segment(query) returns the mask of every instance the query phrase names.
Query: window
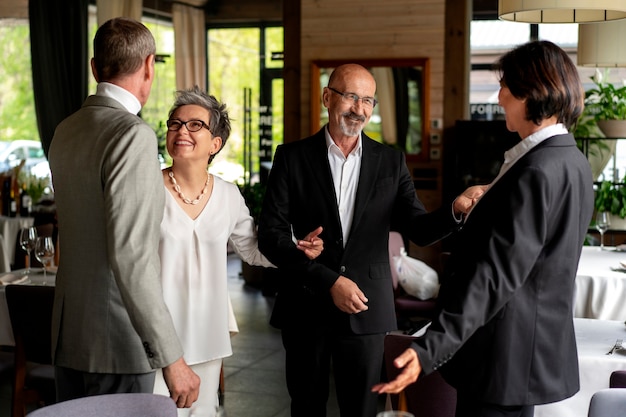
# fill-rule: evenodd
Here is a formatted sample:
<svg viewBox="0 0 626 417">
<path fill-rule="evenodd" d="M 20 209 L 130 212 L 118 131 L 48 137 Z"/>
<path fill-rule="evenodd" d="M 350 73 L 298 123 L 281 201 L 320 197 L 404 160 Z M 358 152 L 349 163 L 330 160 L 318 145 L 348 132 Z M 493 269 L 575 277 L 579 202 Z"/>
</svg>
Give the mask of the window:
<svg viewBox="0 0 626 417">
<path fill-rule="evenodd" d="M 32 81 L 30 46 L 30 33 L 28 20 L 22 19 L 0 19 L 0 33 L 2 56 L 0 63 L 0 141 L 10 141 L 20 139 L 27 139 L 39 141 L 39 134 L 37 125 Z"/>
<path fill-rule="evenodd" d="M 250 178 L 252 182 L 256 182 L 261 172 L 261 162 L 270 160 L 276 146 L 283 142 L 283 102 L 282 61 L 283 27 L 245 27 L 243 28 L 212 28 L 208 30 L 208 55 L 209 93 L 227 105 L 231 122 L 231 134 L 225 147 L 211 164 L 210 171 L 229 181 L 243 183 L 245 178 Z M 272 144 L 266 143 L 271 139 Z"/>
</svg>

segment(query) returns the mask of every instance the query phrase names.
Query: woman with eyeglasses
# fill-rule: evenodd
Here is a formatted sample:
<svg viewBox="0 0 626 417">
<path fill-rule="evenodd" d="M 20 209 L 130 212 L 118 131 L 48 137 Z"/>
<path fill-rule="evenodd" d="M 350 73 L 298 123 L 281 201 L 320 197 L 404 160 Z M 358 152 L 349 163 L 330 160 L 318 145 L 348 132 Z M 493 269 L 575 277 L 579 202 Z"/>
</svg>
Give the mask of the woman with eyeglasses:
<svg viewBox="0 0 626 417">
<path fill-rule="evenodd" d="M 237 186 L 208 173 L 208 166 L 225 145 L 230 133 L 230 123 L 225 104 L 196 87 L 179 92 L 169 115 L 166 143 L 167 150 L 173 160 L 172 166 L 162 170 L 164 185 L 167 191 L 160 242 L 161 273 L 164 297 L 183 347 L 185 360 L 201 378 L 199 399 L 188 409 L 179 409 L 179 416 L 215 416 L 218 405 L 218 390 L 222 358 L 232 355 L 230 333 L 238 331 L 230 303 L 227 285 L 227 244 L 248 264 L 269 267 L 273 266 L 258 250 L 255 223 Z M 310 259 L 317 257 L 323 248 L 319 227 L 296 245 Z M 168 395 L 162 376 L 158 371 L 155 386 L 155 392 Z"/>
</svg>

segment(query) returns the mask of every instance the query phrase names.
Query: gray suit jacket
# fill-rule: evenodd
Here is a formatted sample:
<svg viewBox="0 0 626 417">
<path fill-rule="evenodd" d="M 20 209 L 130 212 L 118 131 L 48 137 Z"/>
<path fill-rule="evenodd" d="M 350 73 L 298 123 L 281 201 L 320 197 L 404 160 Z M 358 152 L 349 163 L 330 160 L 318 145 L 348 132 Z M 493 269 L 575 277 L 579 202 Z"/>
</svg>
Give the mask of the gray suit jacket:
<svg viewBox="0 0 626 417">
<path fill-rule="evenodd" d="M 53 355 L 55 365 L 88 372 L 109 373 L 144 373 L 170 364 L 183 355 L 169 312 L 163 301 L 158 253 L 159 229 L 163 213 L 164 192 L 157 155 L 157 145 L 154 131 L 136 115 L 131 114 L 115 100 L 100 96 L 89 96 L 79 110 L 58 125 L 49 152 L 58 216 L 60 252 L 53 317 Z"/>
<path fill-rule="evenodd" d="M 577 351 L 573 325 L 573 297 L 577 266 L 583 243 L 593 211 L 593 187 L 590 166 L 571 135 L 559 135 L 547 139 L 524 155 L 490 189 L 472 211 L 460 233 L 455 236 L 456 244 L 447 263 L 450 273 L 443 281 L 438 299 L 442 311 L 423 338 L 414 345 L 426 373 L 439 369 L 446 379 L 461 392 L 488 403 L 504 405 L 530 405 L 558 401 L 573 395 L 579 388 Z"/>
</svg>

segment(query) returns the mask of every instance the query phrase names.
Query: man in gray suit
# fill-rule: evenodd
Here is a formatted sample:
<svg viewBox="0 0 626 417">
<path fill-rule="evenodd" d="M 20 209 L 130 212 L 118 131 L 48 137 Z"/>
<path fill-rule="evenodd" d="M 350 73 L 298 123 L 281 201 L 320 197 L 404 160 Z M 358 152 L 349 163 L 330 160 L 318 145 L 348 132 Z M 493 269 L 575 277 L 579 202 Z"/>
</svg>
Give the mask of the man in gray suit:
<svg viewBox="0 0 626 417">
<path fill-rule="evenodd" d="M 95 36 L 92 72 L 99 84 L 95 95 L 87 98 L 81 109 L 58 125 L 50 148 L 49 157 L 55 191 L 61 251 L 57 276 L 53 320 L 53 356 L 57 374 L 57 396 L 59 401 L 91 395 L 119 392 L 153 392 L 155 369 L 162 368 L 172 397 L 179 408 L 188 407 L 197 399 L 200 380 L 184 361 L 183 352 L 169 313 L 163 301 L 158 254 L 159 230 L 164 208 L 164 190 L 157 155 L 157 143 L 154 131 L 137 115 L 148 98 L 154 76 L 155 40 L 145 26 L 131 19 L 117 18 L 102 24 Z"/>
</svg>

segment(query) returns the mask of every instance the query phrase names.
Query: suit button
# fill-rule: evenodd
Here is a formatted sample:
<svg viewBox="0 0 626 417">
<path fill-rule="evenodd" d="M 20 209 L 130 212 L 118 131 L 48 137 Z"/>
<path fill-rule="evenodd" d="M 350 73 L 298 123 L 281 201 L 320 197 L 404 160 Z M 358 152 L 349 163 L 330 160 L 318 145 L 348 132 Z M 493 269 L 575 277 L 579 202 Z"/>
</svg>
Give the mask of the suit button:
<svg viewBox="0 0 626 417">
<path fill-rule="evenodd" d="M 341 266 L 340 268 L 340 272 L 343 273 L 344 273 L 346 269 L 345 266 Z"/>
</svg>

